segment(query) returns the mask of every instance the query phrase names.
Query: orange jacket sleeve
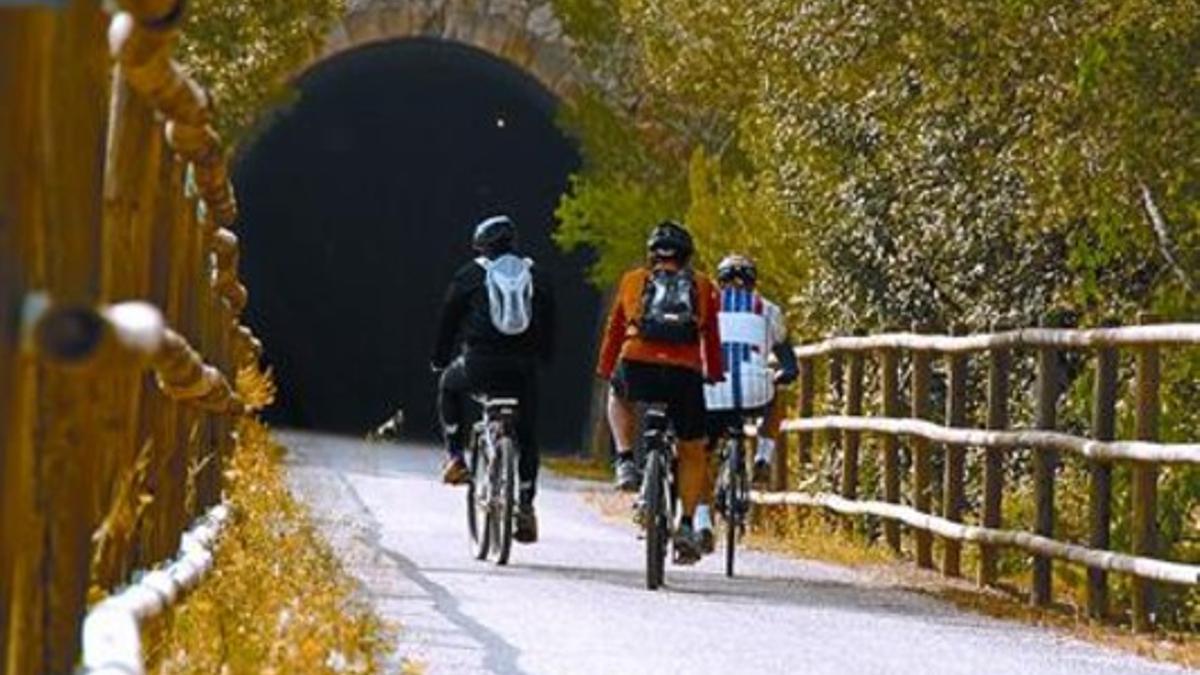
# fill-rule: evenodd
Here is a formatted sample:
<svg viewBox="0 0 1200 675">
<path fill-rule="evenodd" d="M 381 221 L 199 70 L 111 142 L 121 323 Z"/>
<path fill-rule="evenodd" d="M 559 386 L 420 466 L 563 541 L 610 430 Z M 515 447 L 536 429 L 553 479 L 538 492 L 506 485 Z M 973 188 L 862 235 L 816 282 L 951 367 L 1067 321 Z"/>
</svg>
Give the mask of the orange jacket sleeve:
<svg viewBox="0 0 1200 675">
<path fill-rule="evenodd" d="M 716 383 L 724 380 L 724 367 L 719 326 L 719 299 L 715 285 L 705 283 L 707 300 L 701 328 L 702 351 L 704 366 L 704 375 L 707 382 Z"/>
<path fill-rule="evenodd" d="M 596 372 L 597 376 L 606 380 L 610 379 L 615 368 L 622 349 L 627 332 L 629 318 L 625 315 L 623 297 L 627 279 L 623 277 L 614 296 L 613 304 L 606 327 L 599 354 Z"/>
</svg>

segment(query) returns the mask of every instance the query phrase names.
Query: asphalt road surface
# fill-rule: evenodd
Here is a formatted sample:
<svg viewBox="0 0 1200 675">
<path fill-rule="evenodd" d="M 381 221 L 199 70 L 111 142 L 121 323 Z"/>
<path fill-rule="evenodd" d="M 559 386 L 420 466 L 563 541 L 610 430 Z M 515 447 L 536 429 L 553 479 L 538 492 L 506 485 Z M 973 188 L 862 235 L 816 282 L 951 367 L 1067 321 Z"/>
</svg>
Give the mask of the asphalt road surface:
<svg viewBox="0 0 1200 675">
<path fill-rule="evenodd" d="M 400 626 L 394 671 L 404 658 L 419 665 L 424 673 L 574 674 L 761 673 L 849 674 L 854 673 L 1013 673 L 1024 675 L 1083 673 L 1173 673 L 1186 671 L 1097 647 L 1040 629 L 978 616 L 922 595 L 885 587 L 849 569 L 749 551 L 741 555 L 738 579 L 724 578 L 719 553 L 691 568 L 667 567 L 667 588 L 653 593 L 644 589 L 644 550 L 632 525 L 606 518 L 584 499 L 586 484 L 544 475 L 538 506 L 542 541 L 532 546 L 515 545 L 509 567 L 476 561 L 467 552 L 464 492 L 437 482 L 438 455 L 429 447 L 366 444 L 354 439 L 285 432 L 283 439 L 290 449 L 289 478 L 353 576 L 359 579 L 377 610 Z"/>
</svg>

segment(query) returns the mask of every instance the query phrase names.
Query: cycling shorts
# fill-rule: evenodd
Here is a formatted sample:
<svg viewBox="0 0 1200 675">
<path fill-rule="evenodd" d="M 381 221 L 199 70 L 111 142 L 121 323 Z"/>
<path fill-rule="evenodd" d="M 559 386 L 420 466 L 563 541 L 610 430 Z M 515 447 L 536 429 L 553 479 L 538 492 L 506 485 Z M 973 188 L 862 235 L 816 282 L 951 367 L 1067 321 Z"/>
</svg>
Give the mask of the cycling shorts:
<svg viewBox="0 0 1200 675">
<path fill-rule="evenodd" d="M 613 392 L 619 397 L 632 402 L 666 404 L 668 417 L 678 438 L 684 442 L 705 439 L 705 427 L 706 407 L 701 373 L 686 367 L 621 360 L 614 372 L 611 382 Z"/>
</svg>

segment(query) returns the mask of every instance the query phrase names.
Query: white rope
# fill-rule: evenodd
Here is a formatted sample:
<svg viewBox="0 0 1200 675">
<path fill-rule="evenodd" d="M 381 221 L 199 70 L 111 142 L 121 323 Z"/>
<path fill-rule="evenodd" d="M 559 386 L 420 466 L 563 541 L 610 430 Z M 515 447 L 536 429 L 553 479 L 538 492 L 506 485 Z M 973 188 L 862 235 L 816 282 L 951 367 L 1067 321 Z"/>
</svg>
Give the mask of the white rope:
<svg viewBox="0 0 1200 675">
<path fill-rule="evenodd" d="M 137 575 L 132 584 L 101 602 L 90 610 L 83 624 L 83 668 L 85 672 L 100 675 L 140 675 L 145 672 L 142 656 L 139 623 L 157 615 L 169 607 L 186 591 L 194 588 L 213 566 L 213 556 L 211 550 L 221 530 L 230 518 L 228 505 L 220 504 L 201 517 L 191 529 L 182 535 L 179 552 L 174 562 L 164 568 Z"/>
</svg>

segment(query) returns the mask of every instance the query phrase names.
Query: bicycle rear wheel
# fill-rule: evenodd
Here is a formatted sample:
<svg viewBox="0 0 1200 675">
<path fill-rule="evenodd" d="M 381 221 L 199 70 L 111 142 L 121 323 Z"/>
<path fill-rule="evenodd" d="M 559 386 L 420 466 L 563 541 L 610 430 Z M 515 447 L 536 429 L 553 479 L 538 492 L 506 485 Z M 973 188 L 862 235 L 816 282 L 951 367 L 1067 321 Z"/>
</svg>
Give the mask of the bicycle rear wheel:
<svg viewBox="0 0 1200 675">
<path fill-rule="evenodd" d="M 725 482 L 724 496 L 725 502 L 725 573 L 727 577 L 733 577 L 735 570 L 736 544 L 740 523 L 739 486 L 739 475 L 744 475 L 744 462 L 742 458 L 742 452 L 739 442 L 735 439 L 730 439 L 725 441 L 727 445 L 726 452 L 726 465 L 721 472 Z"/>
<path fill-rule="evenodd" d="M 646 510 L 644 520 L 646 528 L 645 536 L 646 546 L 646 584 L 648 589 L 654 590 L 663 585 L 667 542 L 669 531 L 665 487 L 665 465 L 659 452 L 651 452 L 648 458 L 645 482 L 644 509 Z"/>
<path fill-rule="evenodd" d="M 467 488 L 467 511 L 468 531 L 472 553 L 476 559 L 481 560 L 486 558 L 490 549 L 492 522 L 490 503 L 491 502 L 489 481 L 490 467 L 486 454 L 477 441 L 472 443 L 471 455 L 469 460 L 470 478 Z"/>
<path fill-rule="evenodd" d="M 496 474 L 500 484 L 496 485 L 496 508 L 493 516 L 497 522 L 495 544 L 496 562 L 499 566 L 507 564 L 511 551 L 513 538 L 517 479 L 517 450 L 511 436 L 506 435 L 498 440 L 496 458 L 500 465 Z"/>
</svg>

